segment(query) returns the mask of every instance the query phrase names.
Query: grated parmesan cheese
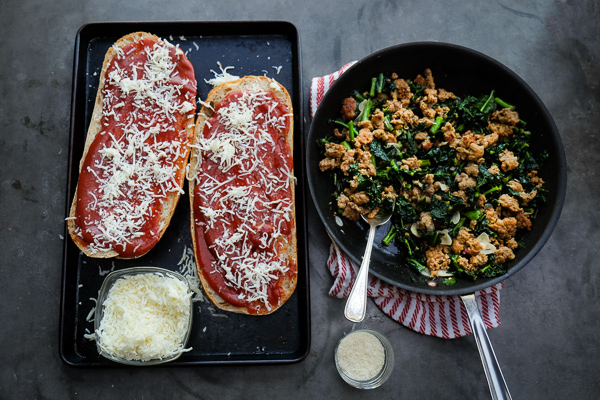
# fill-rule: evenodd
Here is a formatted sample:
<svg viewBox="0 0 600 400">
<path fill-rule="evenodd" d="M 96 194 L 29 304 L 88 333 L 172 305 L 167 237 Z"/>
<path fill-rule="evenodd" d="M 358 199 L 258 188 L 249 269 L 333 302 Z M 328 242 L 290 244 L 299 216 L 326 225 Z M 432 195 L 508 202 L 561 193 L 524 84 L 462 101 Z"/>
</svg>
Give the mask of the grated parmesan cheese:
<svg viewBox="0 0 600 400">
<path fill-rule="evenodd" d="M 382 369 L 385 363 L 385 351 L 383 346 L 379 339 L 369 332 L 358 331 L 347 335 L 341 340 L 336 353 L 336 358 L 339 366 L 346 375 L 352 379 L 359 381 L 366 381 L 375 377 Z"/>
<path fill-rule="evenodd" d="M 103 304 L 104 312 L 96 332 L 98 344 L 102 350 L 108 354 L 128 360 L 148 360 L 169 358 L 192 349 L 185 349 L 183 342 L 189 328 L 190 318 L 190 299 L 192 295 L 185 283 L 174 277 L 156 273 L 145 273 L 118 278 L 110 289 L 107 297 Z"/>
</svg>

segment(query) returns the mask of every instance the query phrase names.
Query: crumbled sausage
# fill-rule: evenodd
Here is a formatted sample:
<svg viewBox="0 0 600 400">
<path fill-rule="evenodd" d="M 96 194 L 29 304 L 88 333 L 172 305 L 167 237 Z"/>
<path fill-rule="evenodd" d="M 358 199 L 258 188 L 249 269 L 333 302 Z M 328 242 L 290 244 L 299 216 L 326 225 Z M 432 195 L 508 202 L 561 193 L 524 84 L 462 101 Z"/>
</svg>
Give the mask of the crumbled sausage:
<svg viewBox="0 0 600 400">
<path fill-rule="evenodd" d="M 382 198 L 384 199 L 388 199 L 395 200 L 397 197 L 398 196 L 393 186 L 390 185 L 390 186 L 385 187 L 382 194 Z"/>
<path fill-rule="evenodd" d="M 484 208 L 485 205 L 487 201 L 486 196 L 483 194 L 481 194 L 477 197 L 476 202 L 476 206 L 479 208 Z"/>
<path fill-rule="evenodd" d="M 428 132 L 418 132 L 414 137 L 415 140 L 417 140 L 421 141 L 426 139 L 430 136 L 426 133 Z"/>
<path fill-rule="evenodd" d="M 479 172 L 479 168 L 478 164 L 473 163 L 469 163 L 464 167 L 464 171 L 469 175 L 475 177 L 477 177 Z"/>
<path fill-rule="evenodd" d="M 527 214 L 521 211 L 515 216 L 517 223 L 517 228 L 531 230 L 532 224 L 532 223 Z"/>
<path fill-rule="evenodd" d="M 519 116 L 517 112 L 513 111 L 508 108 L 501 109 L 503 110 L 496 111 L 492 114 L 491 119 L 507 125 L 514 126 L 519 122 Z"/>
<path fill-rule="evenodd" d="M 506 172 L 517 168 L 519 164 L 518 162 L 518 158 L 510 151 L 506 150 L 505 149 L 499 157 L 500 162 L 502 163 L 501 166 L 502 170 Z"/>
<path fill-rule="evenodd" d="M 361 211 L 360 207 L 353 202 L 346 196 L 342 194 L 337 198 L 337 204 L 338 208 L 343 210 L 342 216 L 347 218 L 352 221 L 357 221 L 360 219 Z"/>
<path fill-rule="evenodd" d="M 444 140 L 451 146 L 449 147 L 456 147 L 460 141 L 456 140 L 459 139 L 460 135 L 455 131 L 454 127 L 451 123 L 447 122 L 441 127 L 441 131 L 442 131 L 444 136 Z"/>
<path fill-rule="evenodd" d="M 357 105 L 356 100 L 352 97 L 348 97 L 350 98 L 345 98 L 342 102 L 342 107 L 341 112 L 342 118 L 346 121 L 352 120 L 357 117 L 356 116 L 356 111 Z"/>
<path fill-rule="evenodd" d="M 518 248 L 518 243 L 514 238 L 510 238 L 510 239 L 506 241 L 506 246 L 511 249 L 513 250 L 517 248 Z"/>
<path fill-rule="evenodd" d="M 420 216 L 421 219 L 417 222 L 417 229 L 420 230 L 432 230 L 434 229 L 434 225 L 433 220 L 429 212 L 422 212 Z"/>
<path fill-rule="evenodd" d="M 471 265 L 476 268 L 482 266 L 486 264 L 488 260 L 488 256 L 487 255 L 482 253 L 479 253 L 473 257 L 471 257 L 470 262 Z"/>
<path fill-rule="evenodd" d="M 371 116 L 371 120 L 373 125 L 373 129 L 384 129 L 384 118 L 385 118 L 384 114 L 381 110 L 377 109 L 376 109 Z"/>
<path fill-rule="evenodd" d="M 535 198 L 537 194 L 537 190 L 535 189 L 528 193 L 524 192 L 519 192 L 519 195 L 523 201 L 524 205 L 528 205 L 529 202 Z"/>
<path fill-rule="evenodd" d="M 373 141 L 373 133 L 368 129 L 365 128 L 360 130 L 358 135 L 355 140 L 355 147 L 360 147 L 364 145 L 367 145 Z"/>
<path fill-rule="evenodd" d="M 346 151 L 346 147 L 344 145 L 332 143 L 328 143 L 325 147 L 325 155 L 328 157 L 339 159 L 343 156 Z"/>
<path fill-rule="evenodd" d="M 348 173 L 350 166 L 356 163 L 355 156 L 357 152 L 357 150 L 353 149 L 346 151 L 343 156 L 342 161 L 340 165 L 340 168 L 344 175 L 348 175 Z"/>
<path fill-rule="evenodd" d="M 403 108 L 403 109 L 396 111 L 392 117 L 391 123 L 396 129 L 400 129 L 405 126 L 415 123 L 418 118 L 412 110 Z"/>
<path fill-rule="evenodd" d="M 454 94 L 454 93 L 447 91 L 444 89 L 438 89 L 438 100 L 441 102 L 443 102 L 449 99 L 455 99 L 456 97 Z"/>
<path fill-rule="evenodd" d="M 502 207 L 507 209 L 512 212 L 518 212 L 522 210 L 517 199 L 507 194 L 504 194 L 499 197 L 499 203 Z"/>
<path fill-rule="evenodd" d="M 396 136 L 391 132 L 386 131 L 382 129 L 375 129 L 377 130 L 373 131 L 373 136 L 382 140 L 383 142 L 388 143 L 396 143 L 397 141 Z"/>
<path fill-rule="evenodd" d="M 493 132 L 493 133 L 484 136 L 478 141 L 480 145 L 481 145 L 485 148 L 491 147 L 491 146 L 495 145 L 499 138 L 499 136 L 497 133 Z"/>
<path fill-rule="evenodd" d="M 426 174 L 424 178 L 423 179 L 423 184 L 428 185 L 432 185 L 434 182 L 434 175 L 432 174 Z"/>
<path fill-rule="evenodd" d="M 373 130 L 373 125 L 370 119 L 365 121 L 361 121 L 357 123 L 357 127 L 360 129 L 367 129 L 371 131 Z"/>
<path fill-rule="evenodd" d="M 494 133 L 502 137 L 506 137 L 512 135 L 514 126 L 518 123 L 519 119 L 518 113 L 506 108 L 499 111 L 495 111 L 492 115 L 488 124 L 488 128 Z"/>
<path fill-rule="evenodd" d="M 460 190 L 465 190 L 468 188 L 477 186 L 477 182 L 471 177 L 465 173 L 460 173 L 462 174 L 458 174 L 455 178 L 455 182 L 457 182 Z"/>
<path fill-rule="evenodd" d="M 370 200 L 369 196 L 363 191 L 352 194 L 349 198 L 350 200 L 351 201 L 358 205 L 363 205 L 369 202 Z"/>
<path fill-rule="evenodd" d="M 490 222 L 489 227 L 497 233 L 501 239 L 508 239 L 512 237 L 516 234 L 517 228 L 517 221 L 515 217 L 508 217 L 503 219 L 497 218 L 494 223 Z"/>
<path fill-rule="evenodd" d="M 457 151 L 459 152 L 459 159 L 466 159 L 470 161 L 477 161 L 483 156 L 485 151 L 484 147 L 475 143 L 471 143 L 467 148 L 457 147 Z"/>
<path fill-rule="evenodd" d="M 370 152 L 358 150 L 358 159 L 357 159 L 359 171 L 362 175 L 372 176 L 376 176 L 376 171 L 375 167 L 371 161 L 371 156 Z"/>
<path fill-rule="evenodd" d="M 453 196 L 458 197 L 462 199 L 464 203 L 467 203 L 469 200 L 468 196 L 466 194 L 463 190 L 459 190 L 452 193 Z"/>
<path fill-rule="evenodd" d="M 521 183 L 518 182 L 514 180 L 512 180 L 508 182 L 507 186 L 513 190 L 517 192 L 523 192 L 524 190 Z"/>
<path fill-rule="evenodd" d="M 422 192 L 420 188 L 419 187 L 415 185 L 409 190 L 407 190 L 403 191 L 403 196 L 410 202 L 414 204 L 417 204 L 420 200 L 422 196 Z"/>
<path fill-rule="evenodd" d="M 538 175 L 538 171 L 533 170 L 530 174 L 527 175 L 531 178 L 531 183 L 537 187 L 540 189 L 545 182 L 541 178 L 536 175 Z"/>
<path fill-rule="evenodd" d="M 429 248 L 426 252 L 426 264 L 432 276 L 437 276 L 437 271 L 444 270 L 448 269 L 451 261 L 449 257 L 446 253 L 446 247 L 439 245 L 434 248 Z"/>
<path fill-rule="evenodd" d="M 335 159 L 329 158 L 324 158 L 326 159 L 322 159 L 319 163 L 319 168 L 321 171 L 325 171 L 336 168 L 340 164 Z"/>
<path fill-rule="evenodd" d="M 324 171 L 338 167 L 341 163 L 340 159 L 343 157 L 346 152 L 345 146 L 332 143 L 328 143 L 325 147 L 325 152 L 326 158 L 320 161 L 319 166 L 320 170 Z"/>
<path fill-rule="evenodd" d="M 510 248 L 506 246 L 500 246 L 494 253 L 494 259 L 496 263 L 501 264 L 511 260 L 515 258 L 515 256 L 511 248 Z"/>
<path fill-rule="evenodd" d="M 413 96 L 411 92 L 410 87 L 407 82 L 403 79 L 397 79 L 393 81 L 397 90 L 398 98 L 401 99 L 409 99 Z"/>
<path fill-rule="evenodd" d="M 421 165 L 421 160 L 420 160 L 414 156 L 409 158 L 402 160 L 402 164 L 401 168 L 404 169 L 412 170 L 419 169 Z"/>
<path fill-rule="evenodd" d="M 453 240 L 452 245 L 452 251 L 455 253 L 460 254 L 465 249 L 465 245 L 468 239 L 472 237 L 468 228 L 462 227 L 461 227 L 457 235 Z"/>
</svg>

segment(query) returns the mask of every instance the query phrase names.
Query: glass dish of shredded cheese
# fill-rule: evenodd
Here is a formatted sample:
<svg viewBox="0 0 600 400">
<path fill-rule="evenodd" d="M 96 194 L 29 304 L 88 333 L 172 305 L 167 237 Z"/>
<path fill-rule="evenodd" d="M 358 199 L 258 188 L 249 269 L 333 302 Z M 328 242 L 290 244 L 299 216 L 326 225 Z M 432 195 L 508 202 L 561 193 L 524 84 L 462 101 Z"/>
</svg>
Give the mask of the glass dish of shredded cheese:
<svg viewBox="0 0 600 400">
<path fill-rule="evenodd" d="M 113 361 L 130 365 L 151 365 L 173 361 L 192 348 L 185 348 L 191 332 L 193 309 L 189 285 L 185 277 L 172 271 L 155 267 L 135 267 L 113 272 L 106 277 L 99 292 L 95 318 L 95 338 L 99 354 Z"/>
<path fill-rule="evenodd" d="M 381 386 L 389 377 L 393 369 L 394 361 L 393 351 L 390 343 L 383 335 L 376 331 L 365 329 L 359 329 L 351 332 L 340 339 L 335 351 L 335 363 L 341 377 L 350 385 L 360 389 L 372 389 Z"/>
</svg>

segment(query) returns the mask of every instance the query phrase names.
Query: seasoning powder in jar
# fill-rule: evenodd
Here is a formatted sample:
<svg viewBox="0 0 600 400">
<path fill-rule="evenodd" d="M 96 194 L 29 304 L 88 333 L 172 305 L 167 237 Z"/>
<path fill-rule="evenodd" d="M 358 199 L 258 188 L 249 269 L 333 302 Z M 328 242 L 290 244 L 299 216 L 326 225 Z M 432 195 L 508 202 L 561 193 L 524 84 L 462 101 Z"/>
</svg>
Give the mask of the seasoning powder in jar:
<svg viewBox="0 0 600 400">
<path fill-rule="evenodd" d="M 379 339 L 369 332 L 358 331 L 349 334 L 340 341 L 336 354 L 338 365 L 346 375 L 352 379 L 359 381 L 367 381 L 372 379 L 383 369 L 385 362 L 385 351 L 383 346 Z"/>
</svg>

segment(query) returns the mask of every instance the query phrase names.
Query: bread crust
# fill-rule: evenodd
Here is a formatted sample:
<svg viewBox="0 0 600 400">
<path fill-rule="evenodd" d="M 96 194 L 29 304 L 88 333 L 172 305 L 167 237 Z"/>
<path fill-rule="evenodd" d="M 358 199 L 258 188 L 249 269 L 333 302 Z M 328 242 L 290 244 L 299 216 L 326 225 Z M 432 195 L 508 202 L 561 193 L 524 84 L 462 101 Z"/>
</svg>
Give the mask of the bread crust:
<svg viewBox="0 0 600 400">
<path fill-rule="evenodd" d="M 144 39 L 149 39 L 159 42 L 163 40 L 157 36 L 147 32 L 134 32 L 122 37 L 111 46 L 105 56 L 99 78 L 99 84 L 91 120 L 88 130 L 82 156 L 79 165 L 79 174 L 87 157 L 90 147 L 102 129 L 101 125 L 103 98 L 102 92 L 105 86 L 105 77 L 110 64 L 118 54 L 119 50 L 134 42 Z M 75 221 L 76 210 L 80 188 L 78 182 L 71 206 L 68 221 L 68 230 L 72 239 L 77 246 L 85 255 L 95 258 L 138 258 L 147 253 L 139 254 L 134 257 L 121 257 L 116 250 L 92 250 L 89 245 L 77 233 L 78 228 Z M 179 192 L 174 191 L 169 193 L 163 204 L 159 225 L 158 239 L 155 244 L 160 240 L 168 226 L 173 215 L 180 196 Z M 185 168 L 189 159 L 190 145 L 194 131 L 193 123 L 185 127 L 185 134 L 188 139 L 188 145 L 182 145 L 181 151 L 185 154 L 178 162 L 175 180 L 181 189 L 185 181 Z M 182 52 L 182 57 L 186 59 Z"/>
<path fill-rule="evenodd" d="M 210 285 L 204 275 L 202 264 L 199 254 L 195 231 L 196 227 L 194 213 L 194 189 L 196 184 L 195 177 L 200 167 L 199 151 L 197 147 L 192 146 L 188 176 L 188 183 L 190 196 L 191 224 L 192 237 L 197 270 L 203 288 L 208 298 L 221 310 L 237 313 L 252 315 L 262 315 L 271 314 L 283 306 L 293 293 L 297 284 L 297 243 L 296 226 L 295 193 L 294 180 L 290 184 L 290 188 L 293 202 L 292 213 L 292 226 L 288 244 L 283 250 L 284 258 L 289 259 L 296 273 L 292 275 L 283 275 L 280 280 L 283 293 L 278 304 L 269 309 L 262 307 L 257 311 L 251 313 L 247 307 L 233 305 L 221 297 Z M 197 117 L 195 129 L 194 144 L 198 144 L 203 132 L 206 121 L 213 115 L 213 110 L 230 92 L 261 89 L 273 93 L 288 109 L 291 116 L 287 138 L 291 158 L 293 154 L 293 137 L 294 133 L 293 114 L 293 107 L 291 99 L 286 89 L 273 79 L 259 76 L 246 76 L 239 79 L 219 85 L 210 91 Z"/>
</svg>

